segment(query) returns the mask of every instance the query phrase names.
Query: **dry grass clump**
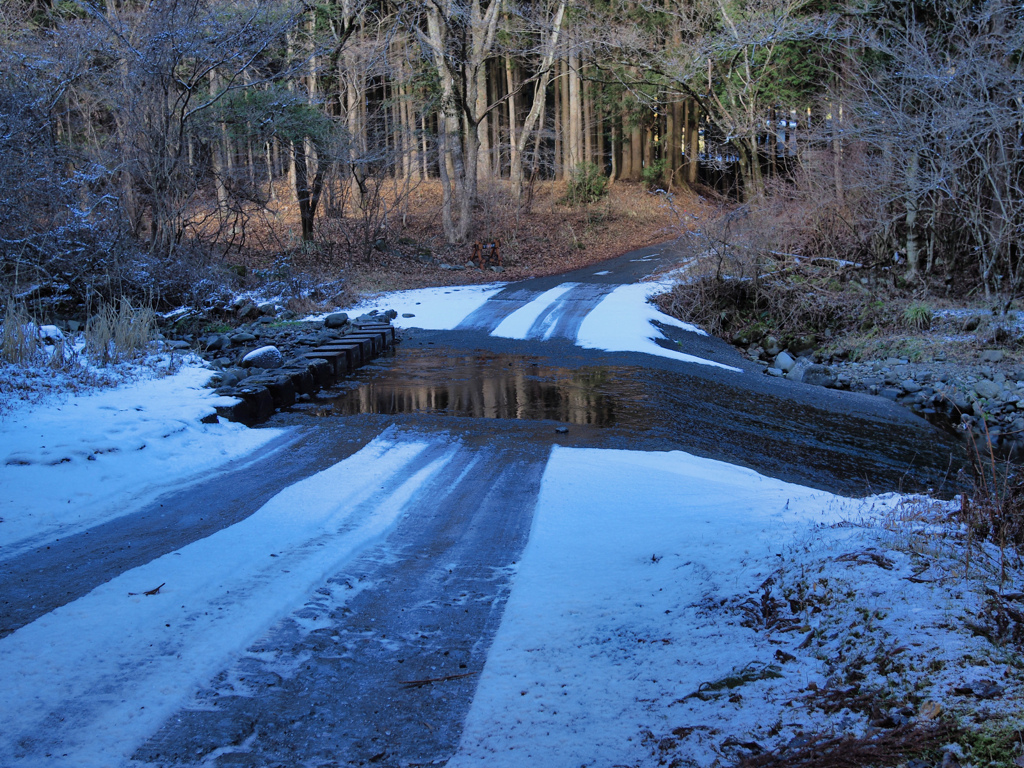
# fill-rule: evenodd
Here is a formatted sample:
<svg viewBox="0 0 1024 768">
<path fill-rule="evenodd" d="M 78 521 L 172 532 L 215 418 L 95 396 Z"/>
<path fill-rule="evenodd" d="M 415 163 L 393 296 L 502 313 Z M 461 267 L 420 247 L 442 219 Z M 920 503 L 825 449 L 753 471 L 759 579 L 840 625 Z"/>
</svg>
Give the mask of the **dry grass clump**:
<svg viewBox="0 0 1024 768">
<path fill-rule="evenodd" d="M 40 342 L 37 328 L 29 316 L 24 306 L 8 303 L 4 315 L 2 329 L 0 336 L 0 354 L 5 362 L 18 365 L 27 365 L 36 360 L 40 349 Z"/>
<path fill-rule="evenodd" d="M 0 360 L 12 365 L 21 366 L 36 366 L 41 365 L 55 371 L 69 371 L 78 364 L 78 356 L 72 343 L 62 337 L 56 338 L 44 338 L 39 324 L 31 318 L 25 306 L 11 302 L 7 304 L 0 333 Z"/>
<path fill-rule="evenodd" d="M 86 328 L 86 348 L 95 361 L 104 365 L 135 357 L 144 352 L 151 336 L 154 325 L 154 313 L 149 307 L 135 307 L 128 298 L 123 297 L 117 305 L 104 305 L 88 322 Z"/>
</svg>

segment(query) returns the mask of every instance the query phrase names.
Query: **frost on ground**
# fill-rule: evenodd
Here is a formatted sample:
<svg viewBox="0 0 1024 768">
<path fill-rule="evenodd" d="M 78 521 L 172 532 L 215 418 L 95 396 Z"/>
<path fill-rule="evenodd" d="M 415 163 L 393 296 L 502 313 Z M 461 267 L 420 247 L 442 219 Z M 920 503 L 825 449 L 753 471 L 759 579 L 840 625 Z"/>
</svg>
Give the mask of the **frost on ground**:
<svg viewBox="0 0 1024 768">
<path fill-rule="evenodd" d="M 944 505 L 887 497 L 853 501 L 763 477 L 751 471 L 679 453 L 659 454 L 556 448 L 547 467 L 533 528 L 500 629 L 488 659 L 453 768 L 476 765 L 687 766 L 732 765 L 758 755 L 769 764 L 773 749 L 793 759 L 801 747 L 829 736 L 904 733 L 898 728 L 953 723 L 969 728 L 983 722 L 1015 725 L 1021 697 L 1021 670 L 1013 641 L 1024 631 L 1011 600 L 986 594 L 985 586 L 999 588 L 999 552 L 977 547 L 970 562 L 945 519 Z M 1020 571 L 1006 566 L 1002 594 L 1012 594 L 1021 583 Z"/>
</svg>

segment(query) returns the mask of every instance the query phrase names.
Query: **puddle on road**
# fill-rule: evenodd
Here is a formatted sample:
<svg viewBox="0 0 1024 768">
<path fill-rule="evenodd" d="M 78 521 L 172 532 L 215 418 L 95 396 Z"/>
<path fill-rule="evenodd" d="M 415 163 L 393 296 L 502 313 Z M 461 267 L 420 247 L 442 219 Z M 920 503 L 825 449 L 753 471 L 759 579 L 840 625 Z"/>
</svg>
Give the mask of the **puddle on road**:
<svg viewBox="0 0 1024 768">
<path fill-rule="evenodd" d="M 962 447 L 923 421 L 892 421 L 859 409 L 847 410 L 841 400 L 826 408 L 793 394 L 746 387 L 742 379 L 708 378 L 663 370 L 624 366 L 558 367 L 543 358 L 481 351 L 467 352 L 424 348 L 404 348 L 363 368 L 348 382 L 288 410 L 298 418 L 370 415 L 430 415 L 491 419 L 548 420 L 615 430 L 601 431 L 608 439 L 607 447 L 652 450 L 682 450 L 706 457 L 744 465 L 793 482 L 854 494 L 878 488 L 912 490 L 946 487 L 962 462 Z"/>
<path fill-rule="evenodd" d="M 505 419 L 555 420 L 578 425 L 611 426 L 623 419 L 634 422 L 639 415 L 636 403 L 645 398 L 640 385 L 628 369 L 596 367 L 570 369 L 547 366 L 530 357 L 479 352 L 471 354 L 454 355 L 432 350 L 401 350 L 398 364 L 363 369 L 349 385 L 353 388 L 329 398 L 320 397 L 304 410 L 315 416 L 346 416 L 360 414 L 433 414 L 476 418 Z"/>
</svg>

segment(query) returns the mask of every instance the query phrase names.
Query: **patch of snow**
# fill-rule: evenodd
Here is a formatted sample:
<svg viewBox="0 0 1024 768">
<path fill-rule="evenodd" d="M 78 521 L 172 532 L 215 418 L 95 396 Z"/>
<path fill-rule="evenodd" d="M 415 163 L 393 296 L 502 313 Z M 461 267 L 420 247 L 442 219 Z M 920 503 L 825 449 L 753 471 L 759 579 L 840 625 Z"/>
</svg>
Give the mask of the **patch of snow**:
<svg viewBox="0 0 1024 768">
<path fill-rule="evenodd" d="M 652 324 L 657 323 L 677 327 L 686 331 L 706 336 L 706 332 L 692 324 L 683 322 L 661 312 L 648 302 L 650 297 L 667 289 L 662 282 L 649 282 L 620 286 L 602 300 L 584 319 L 577 336 L 577 344 L 582 347 L 610 351 L 638 352 L 741 372 L 738 368 L 662 347 L 654 341 L 665 336 Z"/>
<path fill-rule="evenodd" d="M 391 308 L 399 314 L 391 323 L 398 328 L 420 328 L 430 330 L 451 330 L 489 298 L 504 288 L 504 283 L 492 284 L 430 288 L 388 293 L 370 299 L 366 299 L 345 310 L 353 318 L 374 310 L 381 312 Z M 321 319 L 327 315 L 318 315 L 306 319 Z M 412 318 L 404 318 L 403 314 L 414 314 Z"/>
<path fill-rule="evenodd" d="M 251 430 L 234 423 L 201 424 L 200 419 L 215 413 L 215 405 L 228 400 L 203 387 L 212 373 L 193 360 L 173 375 L 124 383 L 116 388 L 50 400 L 34 406 L 17 409 L 0 422 L 0 556 L 9 557 L 19 551 L 129 513 L 185 479 L 206 473 L 229 460 L 244 456 L 280 434 L 277 430 Z"/>
<path fill-rule="evenodd" d="M 983 583 L 999 583 L 1001 558 L 995 549 L 973 560 L 974 578 L 968 578 L 963 550 L 943 550 L 943 540 L 921 541 L 891 522 L 929 502 L 890 495 L 861 500 L 843 498 L 765 477 L 752 471 L 678 452 L 648 453 L 555 447 L 545 471 L 531 534 L 451 768 L 539 765 L 733 765 L 751 751 L 776 749 L 800 734 L 866 734 L 870 722 L 857 697 L 876 692 L 875 704 L 926 722 L 940 712 L 977 718 L 1016 717 L 1024 684 L 1012 643 L 1001 649 L 973 630 L 988 600 Z M 1006 592 L 1020 590 L 1020 570 L 1003 573 Z M 980 704 L 970 688 L 999 694 Z"/>
</svg>

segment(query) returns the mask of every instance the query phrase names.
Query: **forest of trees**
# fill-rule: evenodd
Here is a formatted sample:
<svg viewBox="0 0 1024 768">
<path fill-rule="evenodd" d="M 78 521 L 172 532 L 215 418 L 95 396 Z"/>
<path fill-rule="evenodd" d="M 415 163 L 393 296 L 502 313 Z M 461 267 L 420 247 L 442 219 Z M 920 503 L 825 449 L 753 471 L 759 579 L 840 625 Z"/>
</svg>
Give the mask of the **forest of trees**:
<svg viewBox="0 0 1024 768">
<path fill-rule="evenodd" d="M 349 221 L 348 235 L 373 244 L 389 237 L 388 216 L 397 196 L 425 178 L 440 185 L 444 238 L 453 244 L 473 239 L 473 208 L 482 184 L 498 183 L 511 200 L 527 206 L 534 184 L 552 181 L 582 186 L 632 180 L 672 192 L 707 183 L 749 210 L 770 210 L 779 226 L 770 247 L 803 254 L 899 264 L 904 279 L 983 287 L 986 295 L 1012 296 L 1024 286 L 1024 125 L 1022 8 L 1006 0 L 531 0 L 6 0 L 0 7 L 0 256 L 4 275 L 83 286 L 121 262 L 155 280 L 186 280 L 191 262 L 246 246 L 250 223 L 275 195 L 289 194 L 299 209 L 302 241 L 316 241 L 321 220 Z"/>
</svg>

